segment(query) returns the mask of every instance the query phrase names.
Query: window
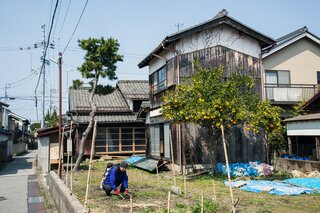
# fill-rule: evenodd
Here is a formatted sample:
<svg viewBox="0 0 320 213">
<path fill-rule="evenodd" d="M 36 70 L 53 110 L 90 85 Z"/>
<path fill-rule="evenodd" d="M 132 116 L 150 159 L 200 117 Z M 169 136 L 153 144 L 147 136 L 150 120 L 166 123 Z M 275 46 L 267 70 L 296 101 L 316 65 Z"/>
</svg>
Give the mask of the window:
<svg viewBox="0 0 320 213">
<path fill-rule="evenodd" d="M 142 102 L 142 100 L 133 100 L 133 112 L 138 112 L 141 106 Z"/>
<path fill-rule="evenodd" d="M 317 71 L 317 84 L 320 84 L 320 71 Z"/>
<path fill-rule="evenodd" d="M 289 85 L 290 83 L 290 72 L 288 71 L 284 71 L 270 70 L 266 70 L 265 75 L 265 83 L 268 84 L 280 86 L 281 85 Z"/>
<path fill-rule="evenodd" d="M 155 156 L 160 157 L 170 158 L 170 152 L 169 135 L 170 127 L 169 123 L 164 123 L 160 124 L 152 125 L 150 127 L 150 147 L 151 155 Z"/>
<path fill-rule="evenodd" d="M 145 139 L 145 127 L 98 127 L 97 130 L 95 149 L 97 154 L 104 154 L 107 152 L 128 152 L 145 151 L 146 146 Z"/>
<path fill-rule="evenodd" d="M 152 92 L 155 93 L 165 89 L 167 85 L 166 86 L 166 81 L 167 75 L 166 66 L 164 66 L 162 67 L 152 74 L 151 78 L 152 82 Z"/>
</svg>

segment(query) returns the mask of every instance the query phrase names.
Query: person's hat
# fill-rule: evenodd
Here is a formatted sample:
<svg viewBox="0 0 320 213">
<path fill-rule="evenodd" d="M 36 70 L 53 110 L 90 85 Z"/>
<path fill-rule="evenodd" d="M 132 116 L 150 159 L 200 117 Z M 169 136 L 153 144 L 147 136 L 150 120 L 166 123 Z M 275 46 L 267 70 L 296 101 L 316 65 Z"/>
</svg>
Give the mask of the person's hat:
<svg viewBox="0 0 320 213">
<path fill-rule="evenodd" d="M 122 161 L 120 164 L 120 168 L 121 167 L 126 169 L 128 167 L 128 163 L 126 161 Z"/>
</svg>

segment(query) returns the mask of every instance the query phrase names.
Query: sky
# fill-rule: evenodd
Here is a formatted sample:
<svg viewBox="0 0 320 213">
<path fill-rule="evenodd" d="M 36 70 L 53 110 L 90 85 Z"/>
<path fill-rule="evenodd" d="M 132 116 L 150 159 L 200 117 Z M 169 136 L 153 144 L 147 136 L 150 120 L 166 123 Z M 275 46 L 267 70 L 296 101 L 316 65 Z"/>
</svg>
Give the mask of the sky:
<svg viewBox="0 0 320 213">
<path fill-rule="evenodd" d="M 320 37 L 320 1 L 316 0 L 301 1 L 297 0 L 270 0 L 266 1 L 250 0 L 165 0 L 157 1 L 143 0 L 60 0 L 58 5 L 50 38 L 50 43 L 54 44 L 54 49 L 48 48 L 47 58 L 51 63 L 46 66 L 45 85 L 46 98 L 45 105 L 46 110 L 57 108 L 58 104 L 58 67 L 56 63 L 58 56 L 58 52 L 63 52 L 62 64 L 63 74 L 63 114 L 68 110 L 68 87 L 72 84 L 72 80 L 81 79 L 81 75 L 77 69 L 83 62 L 84 52 L 78 46 L 78 39 L 115 37 L 120 43 L 119 53 L 124 56 L 124 61 L 117 64 L 117 75 L 119 80 L 148 80 L 148 68 L 139 69 L 137 64 L 157 46 L 168 35 L 178 31 L 178 24 L 181 30 L 208 20 L 212 18 L 222 9 L 226 9 L 230 16 L 258 31 L 275 39 L 302 27 L 307 26 L 310 32 Z M 48 34 L 54 9 L 57 0 L 0 0 L 0 25 L 1 29 L 0 38 L 0 95 L 1 101 L 10 104 L 9 109 L 15 113 L 24 117 L 32 122 L 36 122 L 42 118 L 41 109 L 42 76 L 38 82 L 41 64 L 40 58 L 42 54 L 41 42 L 43 38 L 42 25 L 46 25 L 45 30 L 46 38 Z M 116 81 L 110 81 L 103 79 L 101 83 L 115 85 Z M 4 100 L 6 90 L 7 96 L 15 100 Z M 38 100 L 37 109 L 35 105 L 35 93 Z M 79 19 L 84 8 L 84 14 Z"/>
</svg>

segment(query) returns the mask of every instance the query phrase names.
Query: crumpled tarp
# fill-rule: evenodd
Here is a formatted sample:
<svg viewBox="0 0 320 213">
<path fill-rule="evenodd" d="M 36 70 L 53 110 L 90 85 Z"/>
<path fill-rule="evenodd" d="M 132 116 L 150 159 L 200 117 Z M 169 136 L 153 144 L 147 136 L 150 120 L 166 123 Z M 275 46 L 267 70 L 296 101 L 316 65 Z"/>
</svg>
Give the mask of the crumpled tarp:
<svg viewBox="0 0 320 213">
<path fill-rule="evenodd" d="M 242 190 L 258 193 L 262 192 L 266 192 L 273 195 L 292 195 L 309 194 L 314 193 L 314 190 L 307 188 L 296 186 L 291 185 L 287 183 L 273 181 L 259 180 L 252 180 L 248 181 L 245 181 L 247 184 L 239 188 Z M 234 181 L 230 184 L 233 186 L 239 185 L 238 181 Z M 225 185 L 229 186 L 228 182 L 226 181 L 225 180 Z M 243 182 L 241 179 L 241 183 L 243 184 Z"/>
<path fill-rule="evenodd" d="M 263 163 L 258 162 L 260 161 L 254 161 L 256 162 L 242 163 L 235 163 L 229 164 L 230 171 L 230 175 L 239 177 L 240 176 L 268 176 L 273 174 L 273 166 Z M 227 171 L 226 166 L 227 165 L 220 163 L 217 164 L 217 169 L 218 173 L 223 173 L 221 174 L 227 175 Z"/>
<path fill-rule="evenodd" d="M 290 179 L 284 180 L 283 182 L 292 184 L 309 188 L 316 189 L 319 193 L 320 191 L 320 178 L 292 178 Z"/>
</svg>

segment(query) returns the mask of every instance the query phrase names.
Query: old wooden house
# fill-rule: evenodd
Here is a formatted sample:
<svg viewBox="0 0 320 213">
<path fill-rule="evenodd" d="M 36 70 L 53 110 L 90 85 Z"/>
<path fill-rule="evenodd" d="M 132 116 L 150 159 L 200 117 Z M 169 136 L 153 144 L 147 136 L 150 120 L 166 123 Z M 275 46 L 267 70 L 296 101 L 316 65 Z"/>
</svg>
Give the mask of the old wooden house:
<svg viewBox="0 0 320 213">
<path fill-rule="evenodd" d="M 194 62 L 198 61 L 202 66 L 209 67 L 224 65 L 224 73 L 226 77 L 230 76 L 233 72 L 239 72 L 245 75 L 252 75 L 256 81 L 255 90 L 262 99 L 264 95 L 263 88 L 263 71 L 261 54 L 261 50 L 275 44 L 275 41 L 268 36 L 264 35 L 229 16 L 227 11 L 223 10 L 213 18 L 197 25 L 167 36 L 159 45 L 137 65 L 141 68 L 149 66 L 149 83 L 150 111 L 147 116 L 146 122 L 148 126 L 149 139 L 148 137 L 147 155 L 151 158 L 158 158 L 170 159 L 169 131 L 172 132 L 174 160 L 179 169 L 184 165 L 197 164 L 211 164 L 210 154 L 212 151 L 208 142 L 205 138 L 205 130 L 201 127 L 190 124 L 173 125 L 171 121 L 164 120 L 161 111 L 161 107 L 163 104 L 162 98 L 166 91 L 173 89 L 185 78 L 190 78 L 194 72 Z M 264 147 L 261 140 L 249 138 L 248 134 L 238 129 L 233 129 L 229 134 L 228 138 L 229 144 L 229 154 L 231 162 L 246 162 L 252 160 L 259 160 L 264 161 Z M 222 147 L 218 153 L 218 161 L 224 162 Z"/>
<path fill-rule="evenodd" d="M 97 111 L 94 119 L 98 122 L 97 133 L 94 152 L 95 156 L 112 155 L 128 155 L 145 153 L 146 146 L 145 123 L 141 120 L 137 120 L 137 114 L 143 101 L 147 101 L 149 97 L 148 94 L 148 81 L 138 80 L 123 80 L 117 82 L 115 90 L 111 93 L 107 95 L 95 95 L 94 101 L 97 107 Z M 69 110 L 70 118 L 75 125 L 76 123 L 75 136 L 75 147 L 77 152 L 82 134 L 86 128 L 89 122 L 89 114 L 91 110 L 89 103 L 89 92 L 88 88 L 81 88 L 76 90 L 74 89 L 70 90 L 69 100 L 70 98 Z M 88 140 L 91 143 L 86 143 L 84 155 L 90 155 L 92 136 L 88 136 Z"/>
</svg>

